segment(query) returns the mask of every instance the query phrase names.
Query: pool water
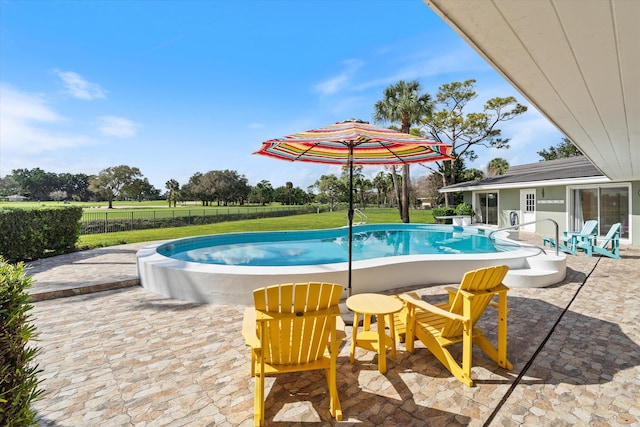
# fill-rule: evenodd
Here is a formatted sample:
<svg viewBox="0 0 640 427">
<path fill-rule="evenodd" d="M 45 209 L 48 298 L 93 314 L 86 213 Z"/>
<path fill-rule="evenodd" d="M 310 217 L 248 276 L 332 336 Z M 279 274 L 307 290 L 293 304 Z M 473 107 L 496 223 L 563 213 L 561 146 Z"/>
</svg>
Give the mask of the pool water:
<svg viewBox="0 0 640 427">
<path fill-rule="evenodd" d="M 247 266 L 296 266 L 340 263 L 348 261 L 348 228 L 337 229 L 249 233 L 234 233 L 183 239 L 162 245 L 157 249 L 160 254 L 179 260 L 209 264 Z M 353 231 L 353 261 L 408 255 L 463 254 L 495 253 L 511 249 L 499 246 L 475 229 L 465 229 L 455 226 L 400 224 L 357 225 Z"/>
</svg>

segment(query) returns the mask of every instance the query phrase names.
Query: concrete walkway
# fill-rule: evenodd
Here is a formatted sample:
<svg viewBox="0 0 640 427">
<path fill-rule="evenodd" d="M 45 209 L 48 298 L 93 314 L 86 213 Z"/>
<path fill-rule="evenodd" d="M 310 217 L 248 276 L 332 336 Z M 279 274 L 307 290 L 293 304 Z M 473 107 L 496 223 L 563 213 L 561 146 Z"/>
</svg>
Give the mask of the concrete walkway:
<svg viewBox="0 0 640 427">
<path fill-rule="evenodd" d="M 395 360 L 388 358 L 386 375 L 379 374 L 374 353 L 359 349 L 354 366 L 349 363 L 350 328 L 338 359 L 338 388 L 345 420 L 338 423 L 329 416 L 325 377 L 321 372 L 277 376 L 267 380 L 266 422 L 272 425 L 395 425 L 596 426 L 640 425 L 640 248 L 622 248 L 623 260 L 569 255 L 567 279 L 559 285 L 541 289 L 512 289 L 509 293 L 509 357 L 514 367 L 512 371 L 502 370 L 480 352 L 474 350 L 473 389 L 456 381 L 420 343 L 412 355 L 401 344 Z M 42 426 L 235 426 L 252 424 L 253 380 L 249 374 L 250 355 L 241 336 L 242 306 L 196 304 L 168 299 L 139 287 L 134 254 L 143 243 L 75 253 L 32 263 L 34 308 L 31 312 L 40 336 L 38 362 L 42 371 L 44 395 L 35 405 Z M 442 286 L 431 286 L 417 289 L 427 300 L 443 294 Z M 489 312 L 480 321 L 492 339 L 495 312 Z M 539 236 L 521 233 L 522 239 L 540 242 Z"/>
</svg>

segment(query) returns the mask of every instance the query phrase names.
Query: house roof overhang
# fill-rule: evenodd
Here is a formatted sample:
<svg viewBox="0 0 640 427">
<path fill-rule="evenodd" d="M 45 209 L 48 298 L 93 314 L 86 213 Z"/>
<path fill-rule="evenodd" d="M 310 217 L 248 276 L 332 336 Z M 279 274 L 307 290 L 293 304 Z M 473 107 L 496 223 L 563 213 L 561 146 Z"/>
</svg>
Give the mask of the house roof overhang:
<svg viewBox="0 0 640 427">
<path fill-rule="evenodd" d="M 472 185 L 473 181 L 462 183 L 458 186 L 451 186 L 438 190 L 442 193 L 452 193 L 466 191 L 491 191 L 505 189 L 530 188 L 536 187 L 585 185 L 594 184 L 611 183 L 612 181 L 606 177 L 602 176 L 600 177 L 589 177 L 566 179 L 545 180 L 514 183 L 492 184 L 484 184 Z"/>
<path fill-rule="evenodd" d="M 603 174 L 615 181 L 640 179 L 640 54 L 638 46 L 638 24 L 640 20 L 640 1 L 620 0 L 587 1 L 561 0 L 512 1 L 508 0 L 423 0 L 427 5 L 456 31 L 509 82 L 580 149 Z"/>
</svg>

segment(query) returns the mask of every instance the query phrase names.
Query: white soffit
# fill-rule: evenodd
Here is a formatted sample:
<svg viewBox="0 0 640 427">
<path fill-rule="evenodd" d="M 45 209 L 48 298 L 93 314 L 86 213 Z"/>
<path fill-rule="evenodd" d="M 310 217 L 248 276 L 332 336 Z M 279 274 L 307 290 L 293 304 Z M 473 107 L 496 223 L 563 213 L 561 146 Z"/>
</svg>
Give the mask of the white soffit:
<svg viewBox="0 0 640 427">
<path fill-rule="evenodd" d="M 561 131 L 611 180 L 616 181 L 640 179 L 640 0 L 423 0 L 429 7 L 454 29 Z"/>
<path fill-rule="evenodd" d="M 543 187 L 558 186 L 591 185 L 611 183 L 611 180 L 606 177 L 603 176 L 599 177 L 592 177 L 538 181 L 523 182 L 513 183 L 477 185 L 461 186 L 450 189 L 443 188 L 438 191 L 442 193 L 454 193 L 464 191 L 491 191 L 509 189 L 517 189 Z M 474 180 L 468 183 L 473 184 Z"/>
</svg>

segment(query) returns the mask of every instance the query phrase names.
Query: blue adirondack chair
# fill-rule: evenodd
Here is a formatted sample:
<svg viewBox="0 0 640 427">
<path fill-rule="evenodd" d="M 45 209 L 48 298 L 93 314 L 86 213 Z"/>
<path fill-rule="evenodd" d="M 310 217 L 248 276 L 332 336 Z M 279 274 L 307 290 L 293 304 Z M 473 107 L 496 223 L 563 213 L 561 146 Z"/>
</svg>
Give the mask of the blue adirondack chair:
<svg viewBox="0 0 640 427">
<path fill-rule="evenodd" d="M 582 230 L 579 232 L 570 232 L 566 231 L 559 238 L 558 248 L 563 251 L 575 255 L 577 249 L 577 245 L 579 242 L 588 241 L 597 234 L 597 227 L 598 223 L 597 220 L 587 220 L 583 226 Z M 549 237 L 543 237 L 543 246 L 548 243 L 552 249 L 556 244 L 555 240 Z"/>
<path fill-rule="evenodd" d="M 595 253 L 620 260 L 620 254 L 619 241 L 621 222 L 613 224 L 604 238 L 600 239 L 594 237 L 577 243 L 577 247 L 585 251 L 588 256 L 592 256 Z M 606 248 L 611 244 L 611 251 Z"/>
</svg>

